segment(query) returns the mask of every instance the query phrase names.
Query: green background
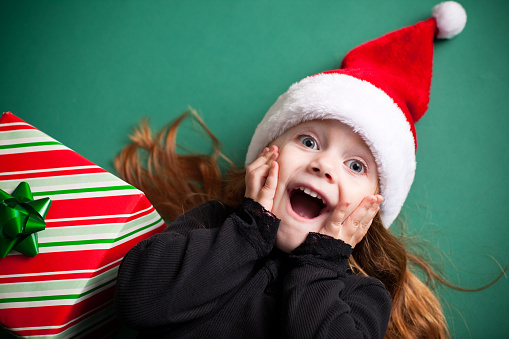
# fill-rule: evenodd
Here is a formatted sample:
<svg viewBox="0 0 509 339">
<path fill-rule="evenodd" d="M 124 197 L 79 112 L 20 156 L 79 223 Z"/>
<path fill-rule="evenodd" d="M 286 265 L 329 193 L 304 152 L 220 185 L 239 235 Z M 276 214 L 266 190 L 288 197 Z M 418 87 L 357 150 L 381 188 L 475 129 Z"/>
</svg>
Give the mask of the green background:
<svg viewBox="0 0 509 339">
<path fill-rule="evenodd" d="M 181 1 L 0 1 L 0 7 L 0 111 L 10 111 L 106 169 L 113 172 L 112 159 L 128 141 L 127 135 L 143 116 L 151 117 L 151 127 L 158 129 L 191 106 L 198 110 L 208 126 L 224 144 L 224 152 L 241 166 L 251 135 L 267 109 L 290 84 L 306 76 L 337 67 L 346 53 L 355 46 L 385 33 L 427 18 L 436 0 L 238 1 L 185 0 Z M 403 210 L 408 220 L 408 232 L 426 245 L 433 259 L 454 284 L 474 289 L 493 280 L 509 262 L 509 224 L 508 220 L 509 184 L 507 173 L 509 166 L 508 144 L 509 54 L 509 0 L 463 0 L 469 21 L 462 34 L 450 41 L 436 44 L 429 113 L 417 124 L 418 143 L 416 179 Z M 439 289 L 453 338 L 504 338 L 509 334 L 509 282 L 504 277 L 493 286 L 480 292 L 466 293 L 444 288 Z"/>
</svg>

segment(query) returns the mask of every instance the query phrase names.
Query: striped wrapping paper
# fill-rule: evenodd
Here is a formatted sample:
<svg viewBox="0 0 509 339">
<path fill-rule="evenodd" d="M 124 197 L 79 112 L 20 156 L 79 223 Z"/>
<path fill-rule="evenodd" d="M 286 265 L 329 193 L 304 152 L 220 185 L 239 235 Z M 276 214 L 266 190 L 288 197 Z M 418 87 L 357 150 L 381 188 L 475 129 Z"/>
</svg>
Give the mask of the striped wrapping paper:
<svg viewBox="0 0 509 339">
<path fill-rule="evenodd" d="M 33 338 L 51 337 L 62 338 L 87 337 L 103 337 L 115 331 L 117 324 L 112 305 L 117 272 L 120 262 L 128 250 L 141 240 L 163 230 L 167 226 L 141 192 L 10 113 L 4 113 L 0 118 L 0 188 L 9 193 L 22 181 L 28 182 L 35 200 L 47 196 L 53 201 L 46 218 L 46 229 L 38 233 L 39 239 L 39 254 L 32 258 L 13 251 L 5 258 L 0 260 L 0 324 L 15 335 Z"/>
</svg>

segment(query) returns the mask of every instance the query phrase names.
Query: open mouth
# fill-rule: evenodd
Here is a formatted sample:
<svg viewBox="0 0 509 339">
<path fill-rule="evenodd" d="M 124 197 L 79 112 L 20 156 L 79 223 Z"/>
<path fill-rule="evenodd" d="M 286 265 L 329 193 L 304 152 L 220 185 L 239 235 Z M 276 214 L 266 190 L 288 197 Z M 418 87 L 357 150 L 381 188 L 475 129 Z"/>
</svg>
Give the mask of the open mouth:
<svg viewBox="0 0 509 339">
<path fill-rule="evenodd" d="M 304 218 L 309 219 L 313 219 L 317 217 L 325 210 L 327 206 L 324 199 L 317 193 L 308 188 L 304 187 L 297 187 L 291 191 L 290 196 L 290 203 L 292 208 L 295 213 Z"/>
</svg>

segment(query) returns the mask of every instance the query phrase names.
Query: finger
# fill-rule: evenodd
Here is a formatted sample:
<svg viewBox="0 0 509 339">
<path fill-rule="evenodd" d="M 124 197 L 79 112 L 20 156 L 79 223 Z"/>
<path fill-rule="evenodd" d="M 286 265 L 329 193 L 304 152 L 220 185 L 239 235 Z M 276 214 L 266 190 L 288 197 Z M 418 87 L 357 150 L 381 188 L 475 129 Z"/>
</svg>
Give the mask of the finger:
<svg viewBox="0 0 509 339">
<path fill-rule="evenodd" d="M 279 165 L 275 161 L 271 163 L 268 175 L 262 188 L 259 194 L 260 198 L 259 203 L 263 206 L 269 211 L 272 211 L 273 203 L 277 186 L 278 181 L 278 177 Z"/>
<path fill-rule="evenodd" d="M 246 196 L 247 196 L 256 200 L 256 197 L 265 184 L 270 171 L 270 165 L 264 164 L 256 168 L 246 171 L 246 179 L 245 177 L 246 185 Z"/>
<path fill-rule="evenodd" d="M 271 152 L 270 154 L 270 149 L 267 147 L 265 147 L 260 154 L 251 164 L 247 166 L 246 171 L 249 171 L 257 168 L 261 166 L 267 162 L 267 160 L 269 160 L 272 154 Z"/>
<path fill-rule="evenodd" d="M 278 179 L 279 165 L 276 161 L 272 161 L 269 167 L 268 175 L 263 188 L 266 190 L 271 191 L 275 191 L 277 187 Z"/>
<path fill-rule="evenodd" d="M 367 219 L 372 219 L 376 213 L 383 199 L 380 195 L 371 195 L 364 198 L 356 209 L 348 216 L 347 220 L 351 223 L 355 225 L 361 225 Z"/>
<path fill-rule="evenodd" d="M 277 145 L 263 150 L 260 155 L 246 170 L 246 189 L 245 196 L 250 198 L 262 204 L 267 210 L 271 210 L 273 202 L 275 191 L 277 184 L 278 171 L 279 167 L 276 161 L 279 155 Z"/>
<path fill-rule="evenodd" d="M 265 147 L 260 154 L 258 158 L 249 165 L 246 169 L 246 184 L 251 183 L 256 181 L 255 179 L 261 174 L 265 176 L 268 174 L 264 172 L 269 168 L 266 166 L 270 165 L 271 160 L 274 156 L 274 152 L 268 147 Z M 257 188 L 261 190 L 261 185 Z"/>
<path fill-rule="evenodd" d="M 365 213 L 361 221 L 360 220 L 361 227 L 365 226 L 369 223 L 370 224 L 378 212 L 380 208 L 380 204 L 383 202 L 383 198 L 379 195 L 375 195 L 374 197 L 370 197 L 368 204 L 366 207 Z"/>
<path fill-rule="evenodd" d="M 267 161 L 267 165 L 269 166 L 278 159 L 279 155 L 279 151 L 277 146 L 273 145 L 270 149 L 268 153 L 266 155 L 268 160 Z"/>
<path fill-rule="evenodd" d="M 347 242 L 353 247 L 363 239 L 370 227 L 375 216 L 378 212 L 383 199 L 380 195 L 375 195 L 373 196 L 367 196 L 344 222 L 345 230 L 344 228 L 346 238 L 352 237 Z"/>
<path fill-rule="evenodd" d="M 344 221 L 346 216 L 347 210 L 350 204 L 349 202 L 342 202 L 333 210 L 330 219 L 320 233 L 328 235 L 338 239 L 340 235 L 343 221 Z"/>
</svg>

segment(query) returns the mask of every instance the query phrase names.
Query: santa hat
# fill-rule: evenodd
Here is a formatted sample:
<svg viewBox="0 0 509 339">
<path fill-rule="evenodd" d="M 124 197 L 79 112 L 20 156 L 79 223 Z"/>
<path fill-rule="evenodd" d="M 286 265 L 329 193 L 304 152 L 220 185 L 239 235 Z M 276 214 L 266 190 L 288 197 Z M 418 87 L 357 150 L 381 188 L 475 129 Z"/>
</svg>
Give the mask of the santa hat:
<svg viewBox="0 0 509 339">
<path fill-rule="evenodd" d="M 381 208 L 381 216 L 386 229 L 390 226 L 399 213 L 413 182 L 416 165 L 416 136 L 414 124 L 423 116 L 427 109 L 431 81 L 434 38 L 451 38 L 460 33 L 466 24 L 466 13 L 461 5 L 451 0 L 434 6 L 430 19 L 390 33 L 361 45 L 350 51 L 345 57 L 340 68 L 308 77 L 294 84 L 274 103 L 256 129 L 249 146 L 246 158 L 246 166 L 256 159 L 266 145 L 290 128 L 302 122 L 320 119 L 333 119 L 338 120 L 352 127 L 364 140 L 371 150 L 378 167 L 380 194 L 385 198 Z"/>
</svg>

